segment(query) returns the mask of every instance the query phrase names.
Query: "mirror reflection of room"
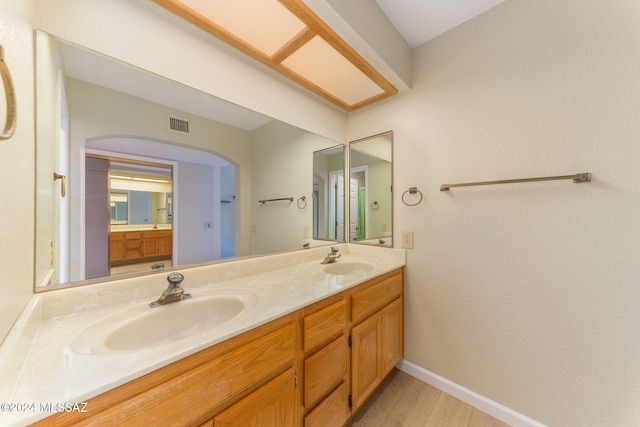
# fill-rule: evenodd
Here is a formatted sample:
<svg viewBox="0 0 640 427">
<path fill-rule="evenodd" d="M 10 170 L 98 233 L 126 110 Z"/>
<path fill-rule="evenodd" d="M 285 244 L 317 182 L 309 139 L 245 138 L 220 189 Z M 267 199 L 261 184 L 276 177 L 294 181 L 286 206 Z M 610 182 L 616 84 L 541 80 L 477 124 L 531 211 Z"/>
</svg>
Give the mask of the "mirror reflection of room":
<svg viewBox="0 0 640 427">
<path fill-rule="evenodd" d="M 79 284 L 102 277 L 150 272 L 155 268 L 178 267 L 328 244 L 325 240 L 345 241 L 344 224 L 325 238 L 315 238 L 313 232 L 313 180 L 309 173 L 315 151 L 334 146 L 337 142 L 244 108 L 114 59 L 36 31 L 37 137 L 37 187 L 35 279 L 37 289 L 52 285 Z M 166 196 L 149 197 L 150 214 L 138 213 L 138 204 L 148 196 L 112 182 L 113 194 L 104 191 L 100 208 L 115 240 L 120 233 L 135 233 L 141 230 L 117 230 L 145 226 L 145 233 L 171 233 L 153 244 L 143 235 L 140 240 L 110 246 L 102 226 L 99 239 L 91 234 L 91 223 L 97 216 L 85 208 L 87 167 L 85 154 L 95 157 L 116 158 L 171 165 L 173 169 L 172 191 L 158 191 Z M 262 204 L 257 200 L 292 196 L 296 201 Z M 149 263 L 134 261 L 140 253 L 149 254 Z M 52 175 L 65 177 L 64 181 L 51 179 Z M 66 195 L 62 196 L 60 186 L 66 186 Z M 296 204 L 303 197 L 307 204 Z"/>
<path fill-rule="evenodd" d="M 392 246 L 392 144 L 393 136 L 391 131 L 349 143 L 350 155 L 349 159 L 350 167 L 350 191 L 349 210 L 350 232 L 349 241 L 353 243 L 359 243 L 388 246 Z"/>
<path fill-rule="evenodd" d="M 172 266 L 172 231 L 171 227 L 172 215 L 172 168 L 110 160 L 109 176 L 110 188 L 109 206 L 110 216 L 109 247 L 110 275 L 165 268 Z"/>
</svg>

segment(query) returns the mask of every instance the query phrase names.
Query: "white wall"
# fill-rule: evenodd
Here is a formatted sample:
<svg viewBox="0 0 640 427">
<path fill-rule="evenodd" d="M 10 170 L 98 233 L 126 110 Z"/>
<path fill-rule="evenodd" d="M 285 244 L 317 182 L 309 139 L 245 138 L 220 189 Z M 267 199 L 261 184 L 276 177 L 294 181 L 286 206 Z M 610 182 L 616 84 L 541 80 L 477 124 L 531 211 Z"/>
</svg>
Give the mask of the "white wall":
<svg viewBox="0 0 640 427">
<path fill-rule="evenodd" d="M 220 226 L 221 230 L 221 257 L 224 258 L 236 256 L 235 231 L 235 213 L 236 207 L 235 174 L 235 168 L 231 165 L 220 168 L 221 190 L 221 199 L 220 214 L 221 222 Z"/>
<path fill-rule="evenodd" d="M 640 424 L 640 264 L 637 259 L 640 252 L 640 143 L 640 3 L 634 0 L 511 0 L 414 50 L 413 91 L 349 115 L 349 140 L 394 129 L 395 245 L 399 245 L 399 231 L 415 230 L 415 249 L 408 251 L 406 294 L 406 359 L 549 426 L 636 426 Z M 439 191 L 439 184 L 572 173 L 593 172 L 593 183 L 558 182 L 454 189 L 448 193 Z M 412 185 L 424 192 L 424 202 L 415 208 L 402 205 L 399 195 Z"/>
<path fill-rule="evenodd" d="M 35 164 L 34 159 L 34 113 L 33 42 L 32 24 L 34 11 L 33 0 L 3 0 L 0 4 L 0 42 L 4 49 L 5 62 L 11 73 L 16 95 L 17 111 L 17 125 L 15 133 L 11 139 L 0 141 L 0 182 L 2 186 L 1 196 L 4 201 L 9 201 L 0 212 L 0 234 L 2 241 L 0 252 L 0 342 L 11 326 L 32 293 L 33 285 L 33 266 L 34 248 L 33 241 Z M 4 129 L 6 113 L 6 108 L 3 94 L 0 103 L 0 126 Z"/>
<path fill-rule="evenodd" d="M 178 196 L 177 206 L 189 206 L 178 211 L 176 229 L 179 234 L 178 265 L 199 263 L 219 259 L 221 255 L 220 182 L 220 168 L 183 162 L 178 165 L 179 176 L 176 192 Z M 209 229 L 205 228 L 205 223 L 213 223 L 213 228 Z"/>
</svg>

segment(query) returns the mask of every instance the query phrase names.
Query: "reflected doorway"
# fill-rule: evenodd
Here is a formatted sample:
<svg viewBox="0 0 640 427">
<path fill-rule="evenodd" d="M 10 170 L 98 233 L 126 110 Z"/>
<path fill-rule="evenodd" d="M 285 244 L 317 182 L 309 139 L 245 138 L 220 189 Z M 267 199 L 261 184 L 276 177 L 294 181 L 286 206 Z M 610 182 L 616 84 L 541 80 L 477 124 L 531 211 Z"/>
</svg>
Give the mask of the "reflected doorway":
<svg viewBox="0 0 640 427">
<path fill-rule="evenodd" d="M 86 160 L 85 191 L 85 272 L 87 279 L 109 275 L 160 269 L 173 266 L 173 166 L 167 164 L 143 162 L 120 158 L 87 155 Z"/>
</svg>

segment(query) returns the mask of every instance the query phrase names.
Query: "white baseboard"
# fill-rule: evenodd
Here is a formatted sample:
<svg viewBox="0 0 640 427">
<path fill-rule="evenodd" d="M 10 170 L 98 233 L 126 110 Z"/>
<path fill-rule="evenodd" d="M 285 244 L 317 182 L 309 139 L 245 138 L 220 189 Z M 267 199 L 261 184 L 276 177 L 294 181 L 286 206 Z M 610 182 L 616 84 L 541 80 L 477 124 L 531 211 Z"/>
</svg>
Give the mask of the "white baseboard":
<svg viewBox="0 0 640 427">
<path fill-rule="evenodd" d="M 488 414 L 506 423 L 515 427 L 546 427 L 545 425 L 527 417 L 464 387 L 408 361 L 403 359 L 397 364 L 397 368 L 443 391 Z"/>
</svg>

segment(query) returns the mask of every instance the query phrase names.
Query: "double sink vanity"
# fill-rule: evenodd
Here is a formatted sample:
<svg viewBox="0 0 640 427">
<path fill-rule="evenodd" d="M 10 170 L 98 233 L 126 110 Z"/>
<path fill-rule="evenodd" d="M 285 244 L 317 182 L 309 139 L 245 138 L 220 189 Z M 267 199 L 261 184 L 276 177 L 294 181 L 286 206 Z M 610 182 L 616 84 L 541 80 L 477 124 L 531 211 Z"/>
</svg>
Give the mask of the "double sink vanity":
<svg viewBox="0 0 640 427">
<path fill-rule="evenodd" d="M 246 420 L 258 417 L 269 425 L 331 426 L 344 424 L 403 356 L 403 282 L 404 250 L 339 243 L 339 260 L 329 264 L 320 264 L 329 248 L 324 247 L 183 269 L 182 289 L 192 297 L 156 307 L 149 307 L 167 287 L 167 272 L 50 292 L 35 294 L 0 348 L 0 360 L 6 361 L 0 368 L 0 400 L 14 405 L 0 414 L 0 425 L 70 425 L 78 422 L 84 425 L 202 425 L 209 426 L 246 425 Z"/>
</svg>

